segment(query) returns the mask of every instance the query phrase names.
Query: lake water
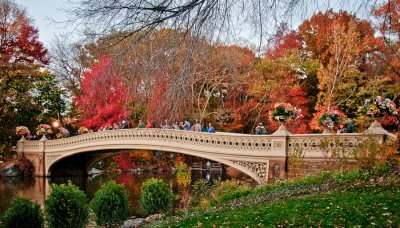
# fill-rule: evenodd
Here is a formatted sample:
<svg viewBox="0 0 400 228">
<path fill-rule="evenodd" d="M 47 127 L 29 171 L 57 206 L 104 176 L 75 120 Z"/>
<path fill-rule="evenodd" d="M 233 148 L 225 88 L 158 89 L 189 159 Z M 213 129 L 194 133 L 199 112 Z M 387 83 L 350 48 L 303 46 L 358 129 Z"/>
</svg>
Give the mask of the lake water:
<svg viewBox="0 0 400 228">
<path fill-rule="evenodd" d="M 4 177 L 0 180 L 0 217 L 2 217 L 4 213 L 10 205 L 13 197 L 19 195 L 37 202 L 42 205 L 44 205 L 45 198 L 50 192 L 52 183 L 60 184 L 62 183 L 66 183 L 70 180 L 87 194 L 88 199 L 91 199 L 102 184 L 110 180 L 114 180 L 118 183 L 123 184 L 127 190 L 130 208 L 132 209 L 133 214 L 137 214 L 138 208 L 138 200 L 140 196 L 140 189 L 143 182 L 152 177 L 163 179 L 172 190 L 177 194 L 176 179 L 175 174 L 168 172 L 163 173 L 121 173 L 84 177 L 64 177 L 48 178 L 34 177 L 30 178 Z M 213 171 L 199 170 L 192 170 L 192 181 L 194 181 L 202 178 L 211 180 L 220 178 L 225 179 L 222 175 L 222 171 L 217 170 Z"/>
</svg>

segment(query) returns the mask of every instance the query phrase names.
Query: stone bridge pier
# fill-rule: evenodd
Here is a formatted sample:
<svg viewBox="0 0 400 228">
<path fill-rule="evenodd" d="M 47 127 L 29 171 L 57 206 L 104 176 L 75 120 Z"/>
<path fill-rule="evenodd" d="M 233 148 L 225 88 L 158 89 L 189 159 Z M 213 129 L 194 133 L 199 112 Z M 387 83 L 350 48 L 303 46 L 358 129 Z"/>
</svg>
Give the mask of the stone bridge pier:
<svg viewBox="0 0 400 228">
<path fill-rule="evenodd" d="M 35 176 L 42 176 L 56 175 L 61 172 L 71 172 L 71 174 L 82 174 L 87 168 L 89 160 L 96 156 L 101 156 L 116 150 L 126 150 L 135 149 L 154 150 L 191 155 L 215 161 L 237 169 L 248 175 L 260 184 L 264 184 L 270 179 L 283 179 L 287 176 L 288 164 L 288 157 L 296 150 L 301 150 L 304 155 L 303 160 L 316 163 L 328 160 L 330 155 L 320 147 L 322 143 L 328 141 L 340 141 L 346 153 L 350 153 L 364 138 L 373 137 L 383 143 L 387 140 L 392 140 L 396 137 L 384 130 L 378 122 L 374 122 L 366 132 L 362 133 L 336 134 L 290 134 L 282 124 L 272 135 L 252 135 L 228 133 L 215 133 L 217 134 L 188 131 L 157 129 L 124 129 L 90 133 L 63 139 L 51 140 L 44 138 L 38 141 L 29 141 L 22 138 L 17 144 L 16 150 L 18 154 L 31 160 L 35 168 Z"/>
</svg>

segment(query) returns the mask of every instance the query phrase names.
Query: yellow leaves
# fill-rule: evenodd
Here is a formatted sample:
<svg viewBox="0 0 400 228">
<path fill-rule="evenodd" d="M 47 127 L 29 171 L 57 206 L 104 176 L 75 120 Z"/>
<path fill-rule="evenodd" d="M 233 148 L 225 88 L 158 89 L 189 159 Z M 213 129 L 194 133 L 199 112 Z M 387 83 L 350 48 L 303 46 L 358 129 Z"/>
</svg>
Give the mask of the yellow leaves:
<svg viewBox="0 0 400 228">
<path fill-rule="evenodd" d="M 359 74 L 360 76 L 359 66 L 362 62 L 359 60 L 360 48 L 362 45 L 360 37 L 360 33 L 356 30 L 356 24 L 355 19 L 351 18 L 348 24 L 348 28 L 338 22 L 333 26 L 331 50 L 330 49 L 331 56 L 327 65 L 321 64 L 318 74 L 319 83 L 318 87 L 321 91 L 319 97 L 324 99 L 319 101 L 320 104 L 325 106 L 328 108 L 333 104 L 338 104 L 344 101 L 338 99 L 337 95 L 346 89 L 352 91 L 357 85 L 356 80 Z M 348 98 L 340 98 L 344 100 Z"/>
</svg>

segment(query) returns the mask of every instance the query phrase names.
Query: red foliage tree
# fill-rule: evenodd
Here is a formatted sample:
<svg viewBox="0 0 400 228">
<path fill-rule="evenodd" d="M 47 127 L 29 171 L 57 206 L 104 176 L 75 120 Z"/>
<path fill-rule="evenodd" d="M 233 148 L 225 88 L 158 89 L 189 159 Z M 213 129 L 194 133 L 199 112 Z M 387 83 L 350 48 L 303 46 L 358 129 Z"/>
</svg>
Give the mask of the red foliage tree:
<svg viewBox="0 0 400 228">
<path fill-rule="evenodd" d="M 400 3 L 400 0 L 388 0 L 387 3 L 377 8 L 374 12 L 374 14 L 377 18 L 379 22 L 379 30 L 382 35 L 380 41 L 382 41 L 380 44 L 380 50 L 383 55 L 383 62 L 389 66 L 388 75 L 392 77 L 394 76 L 400 77 L 400 11 L 399 7 Z"/>
<path fill-rule="evenodd" d="M 320 63 L 327 65 L 332 55 L 331 50 L 333 47 L 333 31 L 335 26 L 339 25 L 345 27 L 345 31 L 348 31 L 350 19 L 356 21 L 356 30 L 360 35 L 359 39 L 362 40 L 362 44 L 359 45 L 360 53 L 365 53 L 375 49 L 374 41 L 375 43 L 374 31 L 369 21 L 359 19 L 345 11 L 335 12 L 332 10 L 325 12 L 320 12 L 312 16 L 309 20 L 305 20 L 299 27 L 299 34 L 304 44 L 304 50 L 314 59 L 319 59 Z"/>
<path fill-rule="evenodd" d="M 185 158 L 183 155 L 178 155 L 175 159 L 174 163 L 177 164 L 184 163 L 186 159 Z"/>
<path fill-rule="evenodd" d="M 301 47 L 301 38 L 300 34 L 296 31 L 292 30 L 289 30 L 287 24 L 281 24 L 276 33 L 270 40 L 272 44 L 272 48 L 268 49 L 266 52 L 266 57 L 269 58 L 274 58 L 283 57 L 286 52 L 295 49 L 300 49 Z"/>
<path fill-rule="evenodd" d="M 31 25 L 28 18 L 25 15 L 25 11 L 19 8 L 16 4 L 9 1 L 1 1 L 0 34 L 0 65 L 4 65 L 16 63 L 39 63 L 46 64 L 50 61 L 47 56 L 47 49 L 44 48 L 42 43 L 38 39 L 38 30 Z"/>
<path fill-rule="evenodd" d="M 128 116 L 128 112 L 125 106 L 126 101 L 129 101 L 129 95 L 126 91 L 122 76 L 118 74 L 111 60 L 107 56 L 102 56 L 97 64 L 93 65 L 90 71 L 85 71 L 81 86 L 82 94 L 75 100 L 77 109 L 82 113 L 81 120 L 81 124 L 89 128 L 94 128 L 96 129 L 107 124 L 111 124 L 126 118 Z"/>
<path fill-rule="evenodd" d="M 133 167 L 133 164 L 131 160 L 130 159 L 129 154 L 121 154 L 113 157 L 114 163 L 115 161 L 118 166 L 118 168 L 122 171 L 127 171 Z"/>
</svg>

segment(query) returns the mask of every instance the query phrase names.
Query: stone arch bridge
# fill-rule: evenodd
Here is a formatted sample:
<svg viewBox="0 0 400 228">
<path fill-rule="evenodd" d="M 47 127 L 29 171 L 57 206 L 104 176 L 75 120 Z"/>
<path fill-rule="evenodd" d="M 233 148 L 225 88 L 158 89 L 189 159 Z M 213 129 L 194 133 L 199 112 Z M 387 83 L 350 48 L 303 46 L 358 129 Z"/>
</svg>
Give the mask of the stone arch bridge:
<svg viewBox="0 0 400 228">
<path fill-rule="evenodd" d="M 228 133 L 218 133 L 214 134 L 189 131 L 154 129 L 125 129 L 90 133 L 63 139 L 51 140 L 28 141 L 23 138 L 17 144 L 16 150 L 18 154 L 26 157 L 34 164 L 36 176 L 50 176 L 53 165 L 74 155 L 79 154 L 119 149 L 139 149 L 156 150 L 195 156 L 215 161 L 237 169 L 248 175 L 260 184 L 266 183 L 269 178 L 284 178 L 287 172 L 287 158 L 297 148 L 301 148 L 305 160 L 317 162 L 326 160 L 329 155 L 326 150 L 320 149 L 321 142 L 328 140 L 339 140 L 347 152 L 351 151 L 361 142 L 360 138 L 374 137 L 382 142 L 395 136 L 385 131 L 378 122 L 374 122 L 364 134 L 355 133 L 343 134 L 290 134 L 282 125 L 273 135 L 252 135 Z"/>
</svg>

